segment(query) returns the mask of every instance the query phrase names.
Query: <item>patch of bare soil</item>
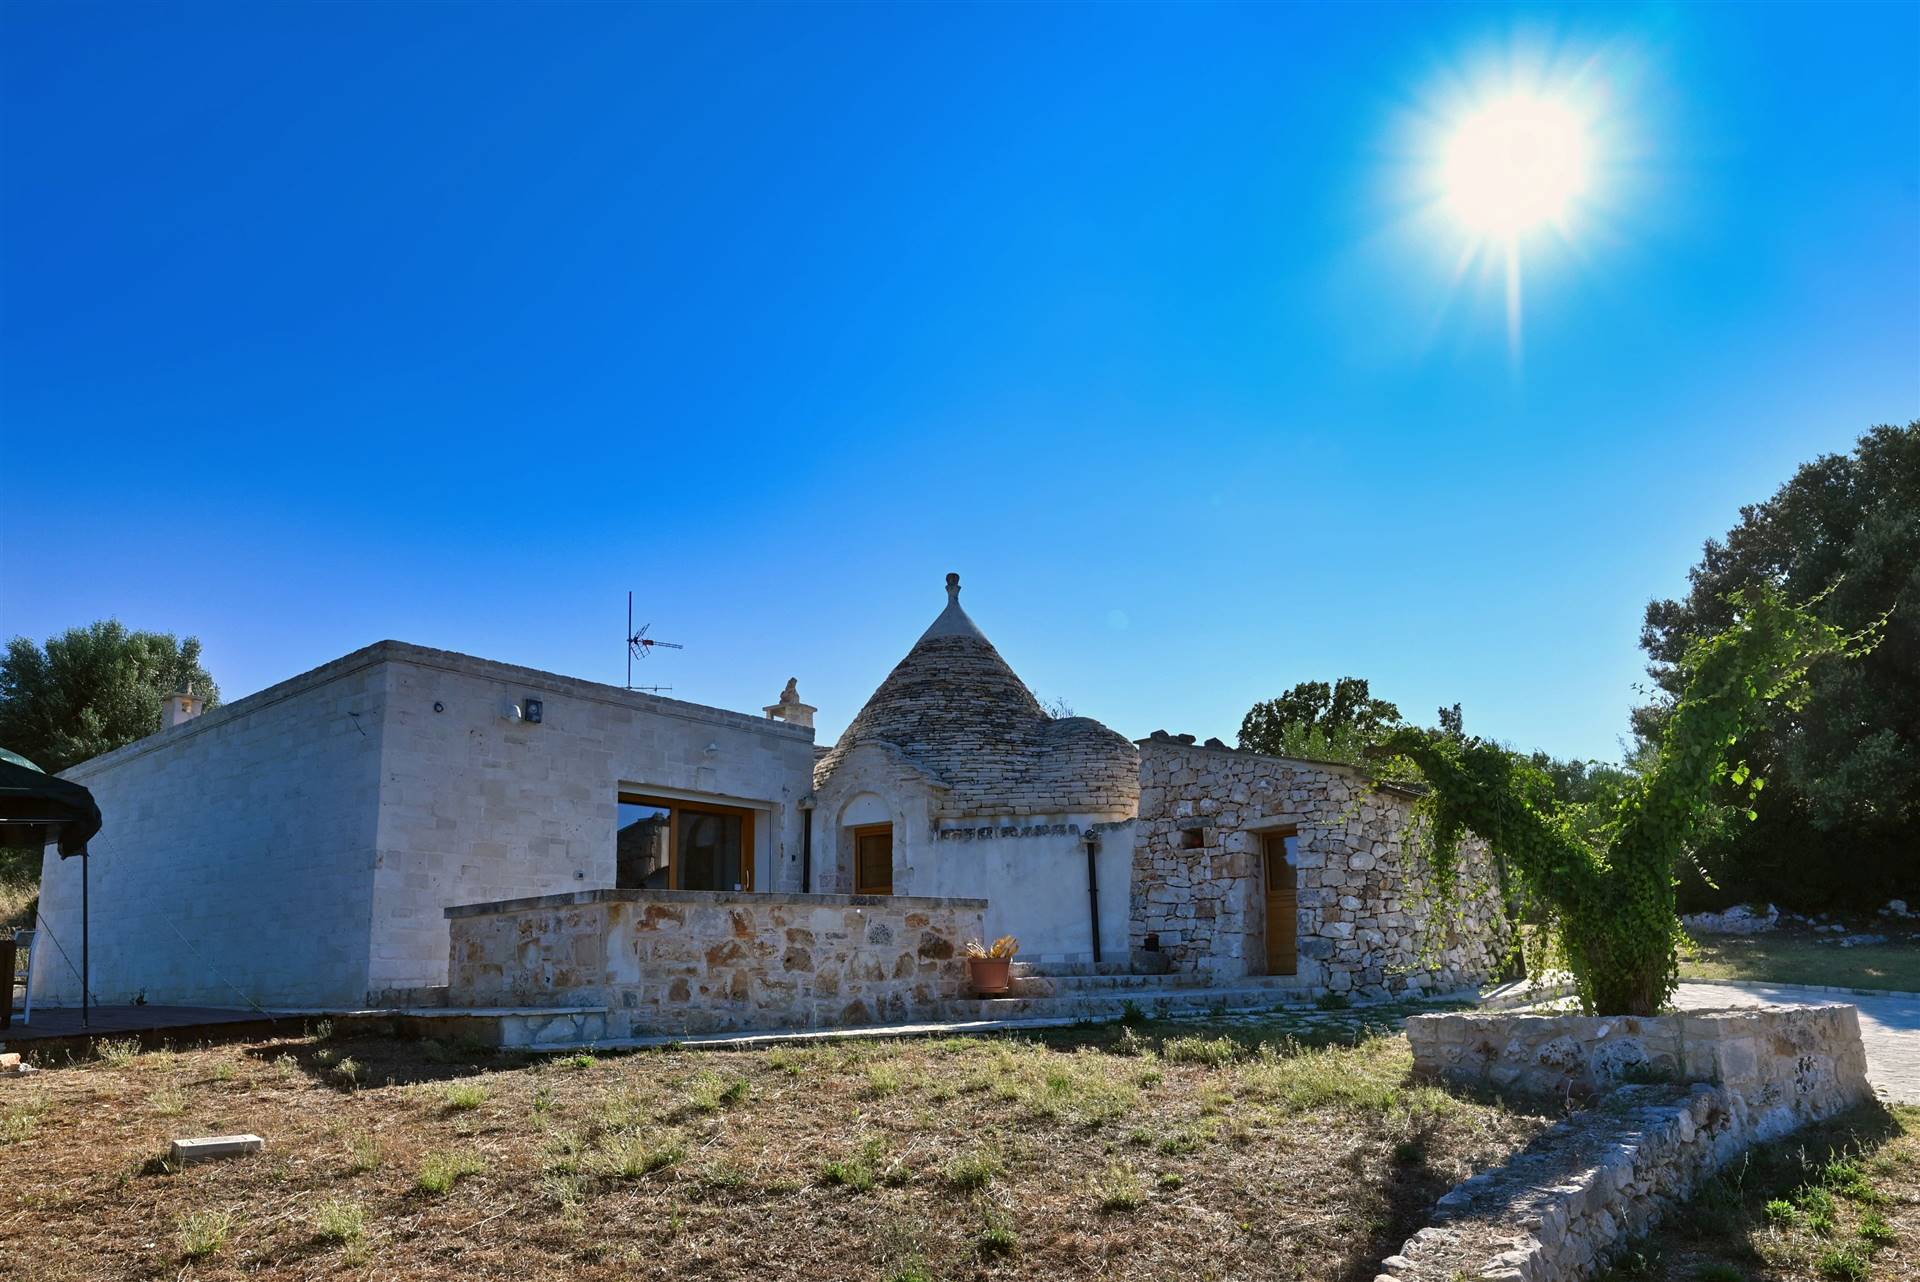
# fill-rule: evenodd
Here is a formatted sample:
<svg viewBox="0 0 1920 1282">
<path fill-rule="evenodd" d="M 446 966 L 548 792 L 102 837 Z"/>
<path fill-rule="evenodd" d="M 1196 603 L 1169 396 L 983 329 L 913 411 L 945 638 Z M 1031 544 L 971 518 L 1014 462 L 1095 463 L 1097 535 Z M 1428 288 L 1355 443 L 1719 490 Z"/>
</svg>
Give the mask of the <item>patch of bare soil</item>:
<svg viewBox="0 0 1920 1282">
<path fill-rule="evenodd" d="M 156 1278 L 793 1278 L 922 1280 L 976 1278 L 1368 1279 L 1453 1183 L 1507 1157 L 1555 1119 L 1553 1105 L 1472 1097 L 1412 1083 L 1404 1038 L 1309 1048 L 1271 1031 L 1180 1026 L 1091 1029 L 1043 1039 L 949 1039 L 722 1052 L 666 1051 L 534 1061 L 434 1043 L 323 1038 L 136 1054 L 130 1046 L 0 1087 L 0 1157 L 8 1174 L 0 1221 L 7 1275 L 36 1281 Z M 249 1131 L 267 1137 L 265 1155 L 171 1170 L 161 1161 L 171 1137 Z"/>
</svg>

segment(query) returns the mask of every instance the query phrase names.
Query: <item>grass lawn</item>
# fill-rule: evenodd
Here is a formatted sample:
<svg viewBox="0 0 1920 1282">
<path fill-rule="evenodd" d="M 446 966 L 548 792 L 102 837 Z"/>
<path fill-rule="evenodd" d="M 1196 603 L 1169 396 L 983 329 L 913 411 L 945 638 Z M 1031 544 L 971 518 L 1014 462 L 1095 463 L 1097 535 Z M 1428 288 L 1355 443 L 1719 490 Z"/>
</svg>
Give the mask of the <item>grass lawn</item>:
<svg viewBox="0 0 1920 1282">
<path fill-rule="evenodd" d="M 1887 944 L 1849 948 L 1815 941 L 1838 938 L 1800 930 L 1781 930 L 1753 936 L 1700 936 L 1691 955 L 1682 957 L 1680 971 L 1682 979 L 1721 979 L 1884 989 L 1913 992 L 1920 991 L 1920 941 L 1906 924 L 1896 927 L 1881 923 L 1853 929 L 1889 936 Z"/>
<path fill-rule="evenodd" d="M 665 1051 L 538 1061 L 427 1042 L 315 1038 L 137 1054 L 129 1043 L 0 1089 L 0 1154 L 9 1175 L 0 1205 L 9 1275 L 25 1279 L 230 1278 L 834 1278 L 899 1282 L 983 1278 L 1367 1280 L 1455 1182 L 1504 1158 L 1553 1121 L 1555 1105 L 1480 1098 L 1409 1084 L 1409 1049 L 1397 1034 L 1314 1047 L 1266 1024 L 1078 1028 L 1045 1038 L 847 1042 L 746 1052 Z M 169 1171 L 160 1160 L 171 1137 L 244 1131 L 267 1137 L 265 1155 Z"/>
<path fill-rule="evenodd" d="M 1607 1275 L 1603 1282 L 1897 1282 L 1920 1278 L 1920 1109 L 1873 1105 L 1750 1152 L 1724 1172 L 1637 1251 Z"/>
</svg>

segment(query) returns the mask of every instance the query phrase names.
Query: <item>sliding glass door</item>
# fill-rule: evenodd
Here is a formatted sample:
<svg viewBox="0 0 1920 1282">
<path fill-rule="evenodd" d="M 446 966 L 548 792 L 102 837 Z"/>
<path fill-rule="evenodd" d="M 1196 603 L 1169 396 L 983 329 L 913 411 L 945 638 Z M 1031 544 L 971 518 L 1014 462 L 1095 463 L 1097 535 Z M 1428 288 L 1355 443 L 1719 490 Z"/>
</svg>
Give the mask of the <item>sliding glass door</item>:
<svg viewBox="0 0 1920 1282">
<path fill-rule="evenodd" d="M 753 890 L 754 811 L 746 809 L 660 798 L 624 794 L 620 795 L 617 840 L 617 887 L 624 889 L 675 889 L 720 891 Z"/>
</svg>

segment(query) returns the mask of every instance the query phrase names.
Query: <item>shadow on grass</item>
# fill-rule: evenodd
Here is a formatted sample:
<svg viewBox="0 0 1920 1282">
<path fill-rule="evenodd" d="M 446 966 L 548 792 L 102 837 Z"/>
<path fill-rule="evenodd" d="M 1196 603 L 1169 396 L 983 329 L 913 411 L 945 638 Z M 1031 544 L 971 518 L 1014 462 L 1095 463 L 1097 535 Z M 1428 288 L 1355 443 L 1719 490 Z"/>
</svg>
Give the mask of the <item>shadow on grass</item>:
<svg viewBox="0 0 1920 1282">
<path fill-rule="evenodd" d="M 1335 1012 L 1279 1011 L 1264 1019 L 1257 1015 L 1171 1020 L 1153 1018 L 1148 1014 L 1115 1022 L 1077 1024 L 1056 1029 L 1018 1030 L 980 1035 L 1028 1041 L 1059 1051 L 1091 1050 L 1122 1055 L 1137 1055 L 1142 1044 L 1159 1052 L 1170 1039 L 1225 1040 L 1234 1044 L 1240 1057 L 1256 1057 L 1265 1047 L 1283 1055 L 1295 1050 L 1355 1046 L 1372 1038 L 1398 1035 L 1403 1019 L 1410 1013 L 1434 1013 L 1444 1008 L 1424 1005 L 1419 1007 L 1356 1008 Z M 1319 1024 L 1304 1022 L 1308 1014 L 1322 1017 Z"/>
<path fill-rule="evenodd" d="M 288 1063 L 321 1084 L 343 1092 L 385 1086 L 402 1086 L 451 1081 L 482 1073 L 520 1069 L 544 1057 L 496 1048 L 472 1041 L 393 1037 L 379 1033 L 328 1033 L 324 1026 L 308 1037 L 260 1043 L 247 1047 L 244 1054 L 263 1063 Z"/>
</svg>

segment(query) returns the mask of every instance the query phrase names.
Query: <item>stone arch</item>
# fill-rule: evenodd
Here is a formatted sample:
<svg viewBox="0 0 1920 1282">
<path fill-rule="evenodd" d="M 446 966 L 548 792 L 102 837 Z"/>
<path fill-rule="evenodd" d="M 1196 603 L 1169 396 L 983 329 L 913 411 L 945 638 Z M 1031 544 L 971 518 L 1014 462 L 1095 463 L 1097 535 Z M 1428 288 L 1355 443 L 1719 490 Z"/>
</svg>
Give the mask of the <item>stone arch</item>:
<svg viewBox="0 0 1920 1282">
<path fill-rule="evenodd" d="M 841 805 L 837 823 L 838 827 L 851 827 L 881 823 L 899 824 L 899 819 L 888 802 L 875 791 L 865 790 L 852 795 Z"/>
</svg>

